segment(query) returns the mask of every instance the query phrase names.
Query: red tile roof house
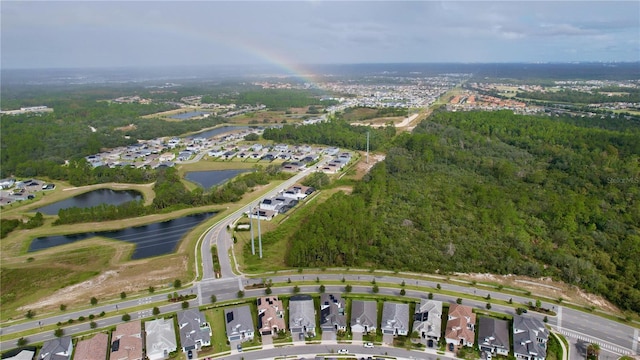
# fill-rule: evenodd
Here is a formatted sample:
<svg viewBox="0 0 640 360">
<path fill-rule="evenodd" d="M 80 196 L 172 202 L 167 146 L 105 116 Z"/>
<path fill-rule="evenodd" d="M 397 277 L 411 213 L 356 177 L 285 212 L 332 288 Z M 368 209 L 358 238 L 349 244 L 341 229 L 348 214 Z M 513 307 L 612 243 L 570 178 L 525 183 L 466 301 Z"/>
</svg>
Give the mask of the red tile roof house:
<svg viewBox="0 0 640 360">
<path fill-rule="evenodd" d="M 458 345 L 473 347 L 474 344 L 476 316 L 472 311 L 472 307 L 456 304 L 451 304 L 449 310 L 447 323 L 445 333 L 445 337 L 447 344 Z"/>
<path fill-rule="evenodd" d="M 110 360 L 143 360 L 143 348 L 142 337 L 141 320 L 129 322 L 118 325 L 112 334 L 112 338 Z"/>
<path fill-rule="evenodd" d="M 107 359 L 107 351 L 109 347 L 109 336 L 104 333 L 99 333 L 89 339 L 78 341 L 76 346 L 74 358 L 76 359 L 89 360 L 103 360 Z"/>
</svg>

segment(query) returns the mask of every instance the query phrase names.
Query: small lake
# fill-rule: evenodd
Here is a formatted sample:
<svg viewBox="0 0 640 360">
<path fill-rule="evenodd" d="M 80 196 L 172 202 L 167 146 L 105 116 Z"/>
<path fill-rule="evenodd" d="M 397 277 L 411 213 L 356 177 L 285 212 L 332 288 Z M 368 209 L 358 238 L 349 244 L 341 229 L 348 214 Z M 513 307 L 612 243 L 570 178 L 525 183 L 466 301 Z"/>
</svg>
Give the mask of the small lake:
<svg viewBox="0 0 640 360">
<path fill-rule="evenodd" d="M 64 235 L 43 237 L 37 238 L 32 241 L 27 252 L 32 252 L 70 243 L 98 236 L 113 239 L 124 241 L 136 244 L 136 246 L 131 257 L 132 260 L 157 256 L 171 253 L 175 251 L 176 246 L 183 237 L 187 233 L 196 226 L 217 213 L 212 212 L 191 215 L 176 219 L 113 231 L 93 232 Z"/>
<path fill-rule="evenodd" d="M 231 169 L 229 170 L 220 170 L 202 171 L 186 172 L 185 178 L 190 181 L 194 182 L 207 189 L 225 182 L 230 179 L 242 173 L 251 171 L 251 169 Z"/>
<path fill-rule="evenodd" d="M 228 133 L 234 131 L 239 131 L 248 129 L 250 127 L 242 126 L 224 126 L 205 131 L 192 135 L 188 136 L 188 138 L 192 138 L 196 137 L 203 138 L 210 138 L 224 133 Z"/>
<path fill-rule="evenodd" d="M 49 215 L 57 215 L 60 209 L 65 209 L 74 207 L 85 208 L 97 206 L 102 204 L 119 205 L 129 201 L 135 201 L 144 199 L 140 192 L 132 190 L 99 189 L 88 192 L 51 204 L 42 207 L 34 210 Z"/>
<path fill-rule="evenodd" d="M 208 114 L 208 112 L 200 111 L 192 111 L 194 112 L 190 112 L 169 116 L 173 119 L 184 120 L 199 116 L 206 114 Z"/>
</svg>

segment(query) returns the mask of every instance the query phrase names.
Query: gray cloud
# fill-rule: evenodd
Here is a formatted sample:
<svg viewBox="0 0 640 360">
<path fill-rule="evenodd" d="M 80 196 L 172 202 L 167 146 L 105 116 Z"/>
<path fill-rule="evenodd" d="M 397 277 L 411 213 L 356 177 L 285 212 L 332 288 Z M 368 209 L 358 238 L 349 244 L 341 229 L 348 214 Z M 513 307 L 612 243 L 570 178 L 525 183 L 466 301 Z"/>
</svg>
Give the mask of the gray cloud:
<svg viewBox="0 0 640 360">
<path fill-rule="evenodd" d="M 363 62 L 498 61 L 580 61 L 611 60 L 613 48 L 616 61 L 639 61 L 640 2 L 630 1 L 441 1 L 198 1 L 139 1 L 101 2 L 83 1 L 23 2 L 3 1 L 1 11 L 2 48 L 1 57 L 3 67 L 20 67 L 227 64 L 261 62 L 280 57 L 281 61 L 317 63 Z"/>
</svg>

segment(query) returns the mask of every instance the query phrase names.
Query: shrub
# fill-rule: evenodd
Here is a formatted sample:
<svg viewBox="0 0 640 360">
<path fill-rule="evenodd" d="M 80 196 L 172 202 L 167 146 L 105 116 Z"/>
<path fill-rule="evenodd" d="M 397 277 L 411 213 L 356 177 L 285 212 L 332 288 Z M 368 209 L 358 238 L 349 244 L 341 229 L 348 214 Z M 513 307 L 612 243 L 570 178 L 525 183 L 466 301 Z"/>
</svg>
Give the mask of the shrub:
<svg viewBox="0 0 640 360">
<path fill-rule="evenodd" d="M 122 321 L 126 321 L 125 322 L 130 320 L 131 318 L 132 317 L 128 314 L 124 314 L 122 317 Z"/>
</svg>

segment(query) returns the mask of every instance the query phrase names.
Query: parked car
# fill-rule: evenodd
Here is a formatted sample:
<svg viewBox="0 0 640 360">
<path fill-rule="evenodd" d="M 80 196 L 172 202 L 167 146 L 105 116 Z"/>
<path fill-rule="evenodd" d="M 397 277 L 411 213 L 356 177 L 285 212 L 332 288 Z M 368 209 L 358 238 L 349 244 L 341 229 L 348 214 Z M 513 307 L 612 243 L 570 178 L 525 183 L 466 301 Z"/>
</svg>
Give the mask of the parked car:
<svg viewBox="0 0 640 360">
<path fill-rule="evenodd" d="M 364 347 L 367 348 L 372 348 L 374 347 L 373 343 L 369 342 L 365 343 L 364 342 Z"/>
<path fill-rule="evenodd" d="M 347 354 L 349 353 L 347 349 L 339 349 L 338 352 L 338 354 Z"/>
<path fill-rule="evenodd" d="M 189 350 L 187 353 L 188 359 L 193 359 L 193 354 L 192 350 Z"/>
<path fill-rule="evenodd" d="M 238 352 L 242 352 L 242 345 L 240 344 L 238 344 L 237 347 Z"/>
</svg>

